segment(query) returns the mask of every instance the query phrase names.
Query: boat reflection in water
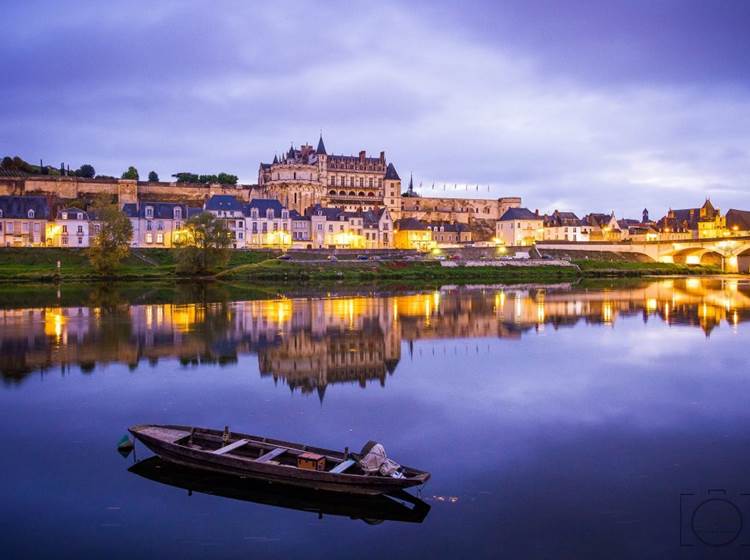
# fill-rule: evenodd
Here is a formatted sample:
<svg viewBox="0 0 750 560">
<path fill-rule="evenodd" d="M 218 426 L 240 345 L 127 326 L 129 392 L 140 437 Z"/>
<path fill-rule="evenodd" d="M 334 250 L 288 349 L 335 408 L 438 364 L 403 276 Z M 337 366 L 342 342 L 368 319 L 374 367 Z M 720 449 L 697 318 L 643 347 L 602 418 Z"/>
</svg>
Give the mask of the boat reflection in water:
<svg viewBox="0 0 750 560">
<path fill-rule="evenodd" d="M 431 509 L 428 504 L 404 491 L 375 496 L 353 495 L 300 488 L 239 477 L 199 471 L 167 462 L 155 456 L 139 462 L 128 468 L 130 472 L 153 481 L 187 490 L 189 496 L 194 492 L 260 504 L 315 513 L 321 518 L 325 515 L 348 517 L 354 520 L 361 520 L 368 524 L 377 524 L 387 521 L 422 523 Z"/>
</svg>

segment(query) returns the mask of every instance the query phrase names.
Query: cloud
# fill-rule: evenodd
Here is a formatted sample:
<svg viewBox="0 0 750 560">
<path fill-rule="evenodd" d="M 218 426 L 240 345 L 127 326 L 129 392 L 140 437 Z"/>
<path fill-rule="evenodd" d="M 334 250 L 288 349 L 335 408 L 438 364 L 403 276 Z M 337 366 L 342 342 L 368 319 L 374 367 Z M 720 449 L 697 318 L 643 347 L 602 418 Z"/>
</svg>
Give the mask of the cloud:
<svg viewBox="0 0 750 560">
<path fill-rule="evenodd" d="M 694 68 L 672 72 L 685 31 L 673 30 L 659 43 L 673 49 L 658 56 L 665 65 L 663 79 L 654 79 L 647 47 L 655 42 L 651 20 L 636 38 L 632 29 L 621 29 L 596 10 L 603 29 L 584 38 L 571 35 L 574 30 L 593 29 L 591 22 L 556 23 L 534 3 L 518 12 L 487 8 L 485 16 L 505 30 L 502 37 L 491 37 L 476 19 L 452 4 L 417 6 L 396 3 L 316 6 L 287 1 L 259 8 L 235 1 L 218 5 L 186 2 L 161 4 L 155 12 L 148 3 L 128 9 L 81 3 L 77 9 L 42 3 L 11 10 L 11 18 L 44 16 L 31 35 L 26 27 L 0 37 L 0 49 L 7 54 L 0 70 L 15 77 L 5 88 L 6 103 L 0 111 L 0 150 L 36 160 L 91 162 L 102 172 L 116 174 L 129 165 L 158 170 L 163 177 L 179 170 L 236 172 L 244 182 L 254 182 L 259 164 L 294 143 L 313 142 L 322 127 L 329 152 L 385 151 L 404 177 L 413 170 L 417 184 L 432 185 L 470 184 L 472 189 L 456 194 L 478 196 L 522 196 L 526 205 L 544 210 L 568 208 L 580 213 L 612 210 L 633 216 L 647 205 L 655 216 L 669 208 L 698 204 L 708 194 L 722 207 L 743 207 L 750 182 L 750 134 L 742 124 L 750 120 L 750 92 L 732 78 L 731 65 L 724 64 L 717 81 L 697 79 Z M 579 72 L 596 55 L 600 66 L 613 63 L 610 72 Z M 524 16 L 535 25 L 529 36 L 515 30 Z M 545 29 L 547 42 L 532 36 L 534 29 Z M 569 63 L 561 64 L 555 50 L 566 51 Z M 695 22 L 677 17 L 687 30 Z M 600 46 L 599 55 L 586 52 Z M 612 52 L 627 49 L 627 57 Z M 609 32 L 616 45 L 604 39 Z"/>
</svg>

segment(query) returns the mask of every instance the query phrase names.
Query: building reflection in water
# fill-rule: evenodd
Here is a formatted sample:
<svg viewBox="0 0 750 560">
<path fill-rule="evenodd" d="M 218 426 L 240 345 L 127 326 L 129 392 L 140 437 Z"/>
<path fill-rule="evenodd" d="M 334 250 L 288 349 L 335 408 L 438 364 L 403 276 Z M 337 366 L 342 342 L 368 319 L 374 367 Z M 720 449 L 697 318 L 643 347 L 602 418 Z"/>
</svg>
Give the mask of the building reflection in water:
<svg viewBox="0 0 750 560">
<path fill-rule="evenodd" d="M 183 365 L 234 364 L 242 354 L 257 354 L 260 373 L 306 394 L 317 394 L 322 399 L 329 384 L 356 383 L 363 387 L 373 381 L 383 386 L 400 362 L 402 343 L 411 350 L 415 341 L 423 339 L 516 338 L 529 331 L 570 326 L 580 323 L 614 325 L 620 318 L 641 315 L 644 321 L 658 319 L 669 325 L 686 325 L 702 329 L 707 336 L 724 322 L 735 328 L 750 318 L 750 283 L 741 280 L 692 278 L 655 281 L 622 288 L 593 289 L 559 286 L 540 288 L 456 288 L 417 294 L 401 295 L 284 299 L 193 304 L 120 304 L 107 307 L 25 308 L 0 310 L 0 372 L 7 383 L 17 382 L 32 372 L 60 368 L 64 375 L 72 364 L 89 373 L 97 364 L 124 363 L 135 369 L 142 362 L 156 363 L 163 358 L 177 358 Z"/>
</svg>

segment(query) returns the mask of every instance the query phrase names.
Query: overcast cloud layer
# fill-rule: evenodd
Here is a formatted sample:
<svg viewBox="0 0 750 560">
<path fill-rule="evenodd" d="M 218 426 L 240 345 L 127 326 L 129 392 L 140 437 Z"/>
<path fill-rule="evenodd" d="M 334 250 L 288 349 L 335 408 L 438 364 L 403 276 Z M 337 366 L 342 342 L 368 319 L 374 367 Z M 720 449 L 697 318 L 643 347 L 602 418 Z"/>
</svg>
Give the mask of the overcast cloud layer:
<svg viewBox="0 0 750 560">
<path fill-rule="evenodd" d="M 523 196 L 525 206 L 542 210 L 610 211 L 637 217 L 645 205 L 658 217 L 669 207 L 695 206 L 708 196 L 721 208 L 750 208 L 750 1 L 697 2 L 688 0 L 585 2 L 511 0 L 503 2 L 158 2 L 26 1 L 3 7 L 5 24 L 0 39 L 0 154 L 17 154 L 30 161 L 92 163 L 99 173 L 118 175 L 130 164 L 144 175 L 153 168 L 164 178 L 178 171 L 237 173 L 243 182 L 256 182 L 258 165 L 294 143 L 315 142 L 322 128 L 329 153 L 385 152 L 405 179 L 411 171 L 425 194 L 467 194 L 465 187 L 456 193 L 453 184 L 470 185 L 469 196 Z"/>
</svg>

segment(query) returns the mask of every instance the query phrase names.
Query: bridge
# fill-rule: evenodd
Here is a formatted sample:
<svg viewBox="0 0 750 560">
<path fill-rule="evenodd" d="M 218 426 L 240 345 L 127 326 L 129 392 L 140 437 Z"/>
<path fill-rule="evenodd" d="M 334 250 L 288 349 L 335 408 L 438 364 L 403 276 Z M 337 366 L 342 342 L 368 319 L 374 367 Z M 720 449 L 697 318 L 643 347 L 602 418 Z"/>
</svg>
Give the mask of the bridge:
<svg viewBox="0 0 750 560">
<path fill-rule="evenodd" d="M 598 241 L 590 242 L 551 241 L 538 241 L 536 247 L 540 250 L 602 252 L 632 253 L 645 255 L 658 262 L 720 266 L 723 271 L 733 273 L 750 273 L 750 236 L 737 236 L 733 237 L 627 242 Z"/>
</svg>

